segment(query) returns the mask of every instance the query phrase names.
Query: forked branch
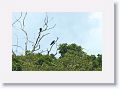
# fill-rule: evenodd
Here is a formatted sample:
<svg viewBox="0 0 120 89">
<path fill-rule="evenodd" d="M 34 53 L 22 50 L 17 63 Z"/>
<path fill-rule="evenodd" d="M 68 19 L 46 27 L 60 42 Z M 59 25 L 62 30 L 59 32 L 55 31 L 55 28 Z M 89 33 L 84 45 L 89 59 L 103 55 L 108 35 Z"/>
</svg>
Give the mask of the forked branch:
<svg viewBox="0 0 120 89">
<path fill-rule="evenodd" d="M 52 41 L 50 45 L 51 45 L 49 50 L 47 50 L 48 56 L 51 51 L 54 45 L 58 43 L 57 42 L 59 38 L 57 36 L 57 39 Z M 56 50 L 57 50 L 57 49 L 56 48 Z"/>
</svg>

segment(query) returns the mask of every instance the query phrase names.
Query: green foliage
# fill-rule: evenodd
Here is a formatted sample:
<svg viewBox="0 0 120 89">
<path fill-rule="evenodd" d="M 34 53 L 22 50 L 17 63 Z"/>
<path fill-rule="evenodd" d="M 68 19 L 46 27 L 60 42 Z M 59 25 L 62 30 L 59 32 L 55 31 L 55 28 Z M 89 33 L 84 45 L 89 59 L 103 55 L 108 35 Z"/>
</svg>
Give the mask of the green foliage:
<svg viewBox="0 0 120 89">
<path fill-rule="evenodd" d="M 101 71 L 102 69 L 102 55 L 98 54 L 97 56 L 93 55 L 89 55 L 85 52 L 84 52 L 82 47 L 80 46 L 75 45 L 77 44 L 71 44 L 69 45 L 65 43 L 66 44 L 60 44 L 58 49 L 61 56 L 58 58 L 57 58 L 52 54 L 48 55 L 44 55 L 39 53 L 32 53 L 29 51 L 27 51 L 27 55 L 22 56 L 24 55 L 15 56 L 17 55 L 12 55 L 12 70 L 15 71 Z"/>
</svg>

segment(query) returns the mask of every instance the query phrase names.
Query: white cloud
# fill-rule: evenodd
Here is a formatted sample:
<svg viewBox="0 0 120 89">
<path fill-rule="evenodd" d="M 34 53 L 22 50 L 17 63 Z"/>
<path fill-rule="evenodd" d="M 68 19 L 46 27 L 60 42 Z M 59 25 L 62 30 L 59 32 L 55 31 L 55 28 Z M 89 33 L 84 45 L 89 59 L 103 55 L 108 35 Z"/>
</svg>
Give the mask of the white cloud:
<svg viewBox="0 0 120 89">
<path fill-rule="evenodd" d="M 102 39 L 102 13 L 100 12 L 96 12 L 94 13 L 93 13 L 89 15 L 89 19 L 90 21 L 97 20 L 101 23 L 99 23 L 100 25 L 99 26 L 94 28 L 93 26 L 93 28 L 89 30 L 88 35 L 89 33 L 89 39 L 90 39 L 96 42 L 97 45 L 100 41 L 102 41 L 101 37 Z M 99 42 L 98 43 L 98 41 L 99 41 Z"/>
<path fill-rule="evenodd" d="M 90 37 L 94 38 L 95 39 L 95 38 L 98 38 L 102 36 L 102 28 L 93 28 L 93 29 L 89 30 L 89 35 L 90 35 Z M 94 37 L 95 37 L 95 38 Z"/>
<path fill-rule="evenodd" d="M 85 47 L 85 51 L 89 54 L 93 54 L 97 55 L 97 54 L 102 52 L 102 28 L 92 28 L 94 29 L 90 29 L 86 38 L 86 42 L 82 45 Z"/>
<path fill-rule="evenodd" d="M 85 48 L 84 51 L 85 51 L 89 54 L 93 54 L 98 55 L 96 54 L 102 53 L 102 13 L 100 12 L 94 12 L 96 13 L 92 13 L 88 15 L 88 22 L 94 26 L 90 28 L 89 29 L 87 32 L 87 36 L 85 38 L 86 41 L 83 43 L 83 47 Z"/>
<path fill-rule="evenodd" d="M 95 20 L 101 20 L 102 18 L 102 13 L 100 12 L 96 12 L 91 14 L 90 14 L 88 18 L 91 20 L 97 19 Z"/>
</svg>

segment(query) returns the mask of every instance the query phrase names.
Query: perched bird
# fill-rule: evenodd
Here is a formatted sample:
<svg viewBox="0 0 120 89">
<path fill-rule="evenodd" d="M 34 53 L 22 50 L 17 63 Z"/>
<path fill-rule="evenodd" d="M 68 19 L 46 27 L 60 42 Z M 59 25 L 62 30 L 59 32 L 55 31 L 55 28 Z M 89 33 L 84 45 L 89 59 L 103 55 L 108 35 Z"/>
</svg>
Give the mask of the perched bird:
<svg viewBox="0 0 120 89">
<path fill-rule="evenodd" d="M 41 31 L 39 32 L 42 32 L 42 28 L 38 29 Z"/>
<path fill-rule="evenodd" d="M 55 40 L 53 40 L 50 45 L 51 45 L 55 44 Z"/>
</svg>

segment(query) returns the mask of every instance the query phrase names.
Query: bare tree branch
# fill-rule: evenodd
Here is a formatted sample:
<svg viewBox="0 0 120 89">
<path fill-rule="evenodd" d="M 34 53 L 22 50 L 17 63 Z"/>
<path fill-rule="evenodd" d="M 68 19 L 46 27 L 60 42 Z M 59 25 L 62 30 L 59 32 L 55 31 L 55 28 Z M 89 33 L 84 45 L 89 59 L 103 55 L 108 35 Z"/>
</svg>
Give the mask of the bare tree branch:
<svg viewBox="0 0 120 89">
<path fill-rule="evenodd" d="M 21 46 L 17 45 L 11 45 L 14 46 L 21 48 L 23 50 L 24 50 Z"/>
<path fill-rule="evenodd" d="M 46 12 L 46 16 L 45 16 L 43 28 L 46 26 L 47 28 L 48 26 L 48 16 Z"/>
<path fill-rule="evenodd" d="M 13 22 L 12 26 L 19 21 L 22 17 L 22 13 L 21 11 L 20 17 L 17 19 L 15 19 L 17 20 Z"/>
<path fill-rule="evenodd" d="M 40 39 L 41 32 L 39 30 L 39 33 L 34 45 L 34 49 L 38 43 L 39 37 Z"/>
<path fill-rule="evenodd" d="M 39 53 L 47 52 L 47 50 L 43 50 Z"/>
<path fill-rule="evenodd" d="M 43 22 L 44 22 L 43 28 L 40 28 L 40 30 L 35 41 L 35 38 L 34 41 L 31 41 L 29 40 L 27 31 L 25 29 L 25 22 L 27 15 L 27 11 L 23 16 L 23 14 L 21 11 L 20 17 L 17 19 L 16 20 L 12 25 L 12 26 L 17 23 L 18 25 L 19 23 L 19 27 L 15 28 L 22 31 L 25 35 L 25 48 L 24 49 L 20 46 L 18 44 L 18 37 L 17 40 L 17 44 L 16 45 L 12 45 L 17 47 L 16 50 L 17 51 L 18 46 L 20 48 L 25 51 L 25 56 L 27 54 L 28 48 L 28 43 L 31 43 L 33 47 L 31 51 L 32 54 L 34 52 L 41 49 L 40 47 L 40 43 L 43 38 L 49 34 L 51 33 L 42 34 L 48 30 L 52 29 L 57 25 L 55 24 L 51 27 L 49 27 L 49 22 L 54 19 L 52 17 L 49 21 L 48 16 L 46 12 L 46 15 Z M 49 51 L 48 49 L 46 50 L 42 50 L 41 53 L 46 52 L 47 50 L 48 54 L 51 52 L 52 48 L 54 45 L 55 43 L 57 45 L 57 43 L 58 37 L 57 39 L 54 44 L 53 44 L 51 45 Z M 57 55 L 57 50 L 56 51 L 55 55 L 56 53 Z M 57 46 L 56 47 L 57 48 Z"/>
<path fill-rule="evenodd" d="M 26 37 L 26 40 L 29 41 L 28 39 L 28 35 L 26 31 L 24 29 L 25 24 L 23 27 L 22 24 L 20 21 L 18 21 L 21 27 L 22 28 L 18 28 L 23 31 Z"/>
<path fill-rule="evenodd" d="M 36 48 L 37 50 L 41 48 L 38 48 L 39 45 L 40 45 L 40 41 L 43 39 L 43 37 L 45 37 L 47 35 L 51 33 L 48 33 L 43 35 L 42 34 L 45 31 L 52 29 L 56 26 L 56 24 L 53 26 L 52 27 L 48 28 L 49 26 L 48 26 L 48 23 L 49 23 L 48 16 L 46 12 L 46 15 L 44 20 L 44 25 L 43 25 L 43 28 L 40 28 L 40 31 L 39 31 L 38 35 L 35 41 L 35 43 L 34 42 L 33 49 L 32 49 L 32 54 L 33 52 L 36 51 Z M 50 19 L 51 20 L 54 18 Z M 38 48 L 38 49 L 37 49 Z"/>
<path fill-rule="evenodd" d="M 15 52 L 12 50 L 12 55 L 15 55 L 16 56 Z"/>
<path fill-rule="evenodd" d="M 53 26 L 42 31 L 53 29 L 56 25 L 55 23 Z"/>
<path fill-rule="evenodd" d="M 48 56 L 49 54 L 50 53 L 52 49 L 55 44 L 55 42 L 56 44 L 59 38 L 57 37 L 56 41 L 55 39 L 54 41 L 53 45 L 52 43 L 50 49 L 48 51 Z M 53 41 L 52 40 L 52 42 L 53 42 Z"/>
<path fill-rule="evenodd" d="M 26 37 L 24 38 L 26 38 L 25 45 L 25 51 L 27 51 L 27 46 L 29 41 L 30 42 L 28 38 L 28 34 L 27 33 L 24 29 L 25 25 L 25 19 L 27 15 L 27 12 L 26 12 L 24 17 L 21 23 L 21 21 L 16 21 L 19 22 L 20 26 L 20 28 L 19 29 L 24 32 L 24 33 Z"/>
<path fill-rule="evenodd" d="M 43 32 L 47 30 L 53 29 L 56 25 L 56 24 L 49 28 L 48 29 L 49 25 L 48 27 L 48 22 L 49 22 L 53 19 L 52 17 L 49 21 L 48 18 L 48 16 L 46 12 L 46 18 L 45 16 L 43 28 L 45 28 L 45 29 L 41 31 Z"/>
<path fill-rule="evenodd" d="M 16 45 L 18 45 L 18 36 L 16 34 L 16 38 L 17 40 Z M 18 47 L 16 47 L 16 54 L 18 51 Z"/>
<path fill-rule="evenodd" d="M 56 54 L 55 52 L 54 56 L 57 55 L 58 50 L 57 45 L 57 41 L 56 43 Z"/>
<path fill-rule="evenodd" d="M 36 51 L 40 49 L 40 45 L 39 44 L 39 48 L 38 48 L 33 51 Z"/>
<path fill-rule="evenodd" d="M 26 55 L 26 51 L 29 49 L 27 49 L 28 43 L 28 35 L 26 31 L 24 29 L 25 25 L 25 21 L 27 14 L 27 12 L 26 12 L 24 17 L 23 20 L 23 28 L 21 30 L 25 33 L 26 37 L 25 48 L 25 53 Z"/>
<path fill-rule="evenodd" d="M 51 33 L 47 33 L 43 35 L 41 35 L 43 36 L 39 38 L 41 39 L 39 39 L 37 44 L 36 47 L 37 47 L 40 42 L 43 38 L 44 37 L 49 34 Z"/>
<path fill-rule="evenodd" d="M 27 14 L 27 12 L 26 12 L 24 17 L 23 20 L 23 30 L 25 26 L 25 21 Z"/>
<path fill-rule="evenodd" d="M 43 38 L 44 37 L 49 34 L 51 33 L 49 33 L 42 35 L 42 36 L 41 38 L 39 34 L 37 38 L 37 39 L 34 46 L 33 45 L 32 54 L 35 50 L 36 52 L 36 49 L 38 46 L 40 42 Z M 40 50 L 40 47 L 39 48 Z"/>
<path fill-rule="evenodd" d="M 29 40 L 28 41 L 28 42 L 34 44 L 34 42 Z"/>
</svg>

